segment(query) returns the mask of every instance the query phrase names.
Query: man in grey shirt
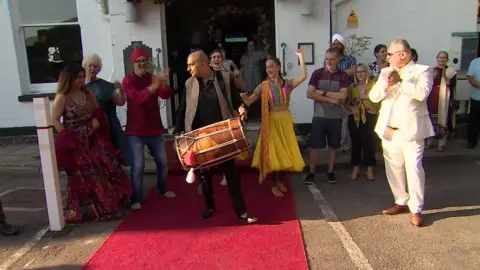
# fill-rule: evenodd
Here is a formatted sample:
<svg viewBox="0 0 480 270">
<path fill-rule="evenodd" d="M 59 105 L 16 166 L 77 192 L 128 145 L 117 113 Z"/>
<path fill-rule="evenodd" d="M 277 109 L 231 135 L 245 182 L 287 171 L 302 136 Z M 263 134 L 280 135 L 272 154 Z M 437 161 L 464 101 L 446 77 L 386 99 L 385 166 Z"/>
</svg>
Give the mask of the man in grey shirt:
<svg viewBox="0 0 480 270">
<path fill-rule="evenodd" d="M 342 134 L 342 120 L 344 117 L 344 112 L 341 103 L 347 96 L 347 90 L 350 83 L 348 74 L 337 67 L 341 56 L 341 51 L 337 48 L 331 48 L 326 51 L 325 58 L 325 67 L 314 71 L 310 80 L 307 92 L 307 97 L 314 100 L 314 116 L 312 122 L 312 129 L 310 139 L 311 146 L 310 157 L 310 170 L 304 180 L 305 184 L 312 184 L 315 178 L 315 170 L 319 153 L 319 149 L 322 149 L 328 146 L 328 168 L 327 177 L 330 184 L 337 183 L 336 177 L 333 172 L 336 150 L 341 146 Z"/>
</svg>

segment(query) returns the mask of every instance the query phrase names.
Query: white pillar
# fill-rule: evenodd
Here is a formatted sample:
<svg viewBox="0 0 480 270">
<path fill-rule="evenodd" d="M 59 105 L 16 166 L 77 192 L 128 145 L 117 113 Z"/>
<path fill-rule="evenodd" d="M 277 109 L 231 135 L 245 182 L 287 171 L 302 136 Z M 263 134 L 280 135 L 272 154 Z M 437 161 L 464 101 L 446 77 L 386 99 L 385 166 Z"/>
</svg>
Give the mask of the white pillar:
<svg viewBox="0 0 480 270">
<path fill-rule="evenodd" d="M 42 98 L 34 98 L 34 102 L 35 120 L 37 128 L 38 141 L 41 160 L 41 165 L 44 183 L 47 206 L 50 228 L 53 231 L 61 231 L 65 226 L 59 180 L 54 141 L 51 112 L 48 97 Z"/>
</svg>

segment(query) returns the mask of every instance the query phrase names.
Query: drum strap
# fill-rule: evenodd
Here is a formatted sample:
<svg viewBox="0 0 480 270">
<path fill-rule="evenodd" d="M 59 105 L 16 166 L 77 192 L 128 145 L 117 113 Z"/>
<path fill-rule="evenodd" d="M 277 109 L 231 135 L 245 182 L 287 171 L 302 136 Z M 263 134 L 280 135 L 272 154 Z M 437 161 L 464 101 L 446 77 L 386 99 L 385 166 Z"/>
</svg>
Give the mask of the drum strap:
<svg viewBox="0 0 480 270">
<path fill-rule="evenodd" d="M 235 111 L 231 103 L 231 95 L 229 96 L 226 90 L 227 87 L 224 78 L 223 73 L 222 75 L 221 71 L 217 71 L 214 73 L 216 73 L 215 75 L 217 79 L 221 90 L 223 95 L 227 102 L 229 107 L 231 109 L 232 115 L 234 111 Z"/>
</svg>

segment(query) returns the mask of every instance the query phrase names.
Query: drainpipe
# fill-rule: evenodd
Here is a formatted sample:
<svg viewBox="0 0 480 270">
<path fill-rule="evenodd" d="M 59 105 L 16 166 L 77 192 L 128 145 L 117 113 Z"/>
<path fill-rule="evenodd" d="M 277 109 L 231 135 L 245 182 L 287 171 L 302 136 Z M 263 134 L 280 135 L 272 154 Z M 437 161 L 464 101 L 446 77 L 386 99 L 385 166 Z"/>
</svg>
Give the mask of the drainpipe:
<svg viewBox="0 0 480 270">
<path fill-rule="evenodd" d="M 336 11 L 338 6 L 345 4 L 351 1 L 352 0 L 330 0 L 330 36 L 329 38 L 331 42 L 331 37 L 333 36 L 333 32 L 336 32 L 337 28 L 336 21 Z"/>
</svg>

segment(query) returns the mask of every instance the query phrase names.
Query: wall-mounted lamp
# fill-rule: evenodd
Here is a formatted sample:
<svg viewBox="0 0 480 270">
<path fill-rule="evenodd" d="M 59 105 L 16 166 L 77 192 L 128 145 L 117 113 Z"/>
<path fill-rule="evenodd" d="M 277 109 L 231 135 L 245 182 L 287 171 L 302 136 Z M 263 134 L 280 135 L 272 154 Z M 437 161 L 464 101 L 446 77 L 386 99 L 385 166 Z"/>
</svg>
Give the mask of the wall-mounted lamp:
<svg viewBox="0 0 480 270">
<path fill-rule="evenodd" d="M 98 6 L 98 8 L 101 13 L 106 15 L 109 14 L 108 4 L 108 0 L 95 0 Z"/>
</svg>

